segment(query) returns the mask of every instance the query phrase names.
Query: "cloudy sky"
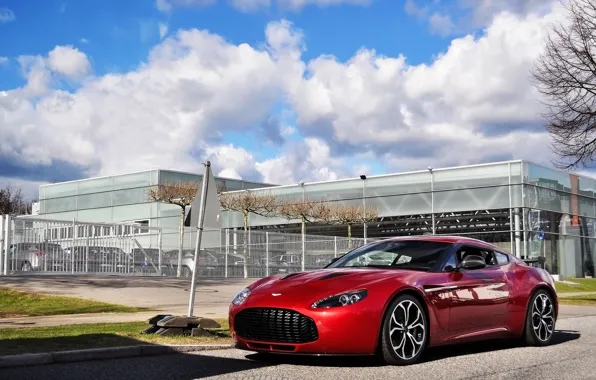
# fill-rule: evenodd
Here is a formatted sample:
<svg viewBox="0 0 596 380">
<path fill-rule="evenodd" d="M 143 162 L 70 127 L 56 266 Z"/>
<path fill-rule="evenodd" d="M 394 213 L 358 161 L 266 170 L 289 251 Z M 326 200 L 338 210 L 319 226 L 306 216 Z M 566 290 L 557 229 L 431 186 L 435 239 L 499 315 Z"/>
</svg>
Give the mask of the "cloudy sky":
<svg viewBox="0 0 596 380">
<path fill-rule="evenodd" d="M 217 175 L 282 184 L 419 169 L 511 159 L 529 159 L 547 164 L 551 158 L 550 141 L 543 127 L 539 97 L 529 82 L 529 70 L 541 50 L 548 24 L 561 18 L 560 1 L 536 0 L 97 0 L 0 0 L 0 180 L 34 188 L 42 183 L 156 168 L 198 171 L 202 160 L 211 159 Z"/>
</svg>

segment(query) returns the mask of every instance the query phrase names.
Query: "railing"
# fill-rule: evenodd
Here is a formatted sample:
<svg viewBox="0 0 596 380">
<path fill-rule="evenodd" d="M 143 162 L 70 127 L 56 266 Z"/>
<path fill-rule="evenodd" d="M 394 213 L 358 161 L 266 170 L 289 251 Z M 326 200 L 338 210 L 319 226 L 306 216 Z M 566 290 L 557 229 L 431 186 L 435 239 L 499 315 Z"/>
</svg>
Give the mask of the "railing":
<svg viewBox="0 0 596 380">
<path fill-rule="evenodd" d="M 177 276 L 178 249 L 171 233 L 166 235 L 165 250 L 161 229 L 137 224 L 97 223 L 57 220 L 29 217 L 0 216 L 0 274 L 34 273 L 43 274 L 100 274 Z M 280 273 L 286 273 L 321 268 L 329 263 L 332 259 L 364 244 L 366 239 L 328 236 L 276 233 L 259 231 L 221 230 L 216 236 L 221 235 L 220 244 L 202 249 L 199 254 L 198 277 L 245 277 L 260 277 Z M 188 233 L 182 256 L 181 276 L 189 277 L 194 267 L 194 247 L 189 243 L 195 239 Z"/>
<path fill-rule="evenodd" d="M 161 240 L 161 230 L 158 228 L 132 224 L 89 223 L 76 221 L 52 220 L 28 217 L 14 217 L 5 215 L 0 217 L 0 273 L 5 275 L 23 272 L 75 274 L 92 273 L 138 275 L 160 275 L 167 270 L 168 263 L 162 262 Z"/>
</svg>

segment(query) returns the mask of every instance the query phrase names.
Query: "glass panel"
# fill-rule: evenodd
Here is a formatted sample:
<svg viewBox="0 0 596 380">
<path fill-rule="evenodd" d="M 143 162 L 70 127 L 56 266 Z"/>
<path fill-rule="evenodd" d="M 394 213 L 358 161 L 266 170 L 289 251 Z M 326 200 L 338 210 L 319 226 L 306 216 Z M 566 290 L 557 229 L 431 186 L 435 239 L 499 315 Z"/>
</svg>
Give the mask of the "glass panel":
<svg viewBox="0 0 596 380">
<path fill-rule="evenodd" d="M 511 183 L 514 184 L 519 184 L 523 182 L 522 179 L 522 163 L 520 162 L 512 162 L 514 163 L 510 163 L 511 173 Z"/>
<path fill-rule="evenodd" d="M 525 185 L 524 191 L 525 197 L 525 206 L 530 208 L 548 210 L 569 214 L 581 215 L 585 216 L 596 217 L 596 200 L 589 198 L 571 194 L 529 185 Z"/>
<path fill-rule="evenodd" d="M 89 194 L 85 195 L 81 195 L 77 196 L 77 208 L 80 210 L 95 208 L 107 207 L 111 207 L 111 200 L 112 192 L 103 192 L 101 193 Z"/>
<path fill-rule="evenodd" d="M 442 190 L 457 189 L 497 185 L 505 185 L 509 184 L 509 167 L 507 163 L 502 164 L 484 165 L 478 166 L 457 168 L 451 169 L 435 169 L 433 172 L 433 188 L 436 190 Z"/>
<path fill-rule="evenodd" d="M 185 173 L 171 171 L 161 170 L 159 174 L 159 183 L 174 182 L 185 181 L 196 182 L 200 182 L 202 179 L 202 175 L 197 174 Z"/>
<path fill-rule="evenodd" d="M 394 216 L 431 213 L 431 193 L 415 193 L 413 194 L 401 195 L 388 197 L 366 198 L 366 204 L 369 205 L 379 208 L 379 217 L 388 216 Z"/>
<path fill-rule="evenodd" d="M 113 177 L 106 177 L 104 178 L 99 178 L 84 180 L 78 182 L 78 194 L 84 194 L 106 192 L 112 189 Z"/>
<path fill-rule="evenodd" d="M 112 216 L 112 207 L 106 208 L 100 208 L 88 210 L 79 210 L 77 214 L 77 220 L 88 222 L 94 222 L 109 223 L 113 221 Z"/>
<path fill-rule="evenodd" d="M 113 176 L 113 185 L 112 189 L 115 190 L 134 188 L 141 187 L 146 187 L 150 186 L 151 182 L 151 174 L 150 170 L 145 172 L 129 174 L 118 176 Z"/>
<path fill-rule="evenodd" d="M 77 182 L 67 182 L 69 183 L 64 183 L 48 185 L 45 188 L 45 197 L 46 199 L 63 197 L 76 195 L 77 189 Z"/>
<path fill-rule="evenodd" d="M 509 186 L 501 186 L 495 187 L 457 190 L 437 192 L 434 197 L 434 207 L 435 213 L 442 212 L 447 212 L 471 210 L 481 210 L 503 208 L 509 208 Z"/>
<path fill-rule="evenodd" d="M 307 184 L 304 186 L 304 190 L 307 197 L 316 199 L 335 200 L 339 200 L 362 199 L 363 193 L 363 181 L 359 179 L 357 180 L 350 180 L 319 183 Z M 300 187 L 297 187 L 297 194 L 301 195 Z"/>
<path fill-rule="evenodd" d="M 571 174 L 544 167 L 529 163 L 527 165 L 528 174 L 526 180 L 527 183 L 533 184 L 539 186 L 558 190 L 562 191 L 571 192 L 571 183 L 570 176 Z"/>
<path fill-rule="evenodd" d="M 137 219 L 147 219 L 151 218 L 151 203 L 146 203 L 144 204 L 130 205 L 113 207 L 113 221 L 119 222 L 120 221 L 131 221 Z"/>
<path fill-rule="evenodd" d="M 45 213 L 54 213 L 68 211 L 72 211 L 76 210 L 76 199 L 75 195 L 70 197 L 66 197 L 51 199 L 47 199 L 42 201 L 43 205 L 43 209 Z"/>
<path fill-rule="evenodd" d="M 421 172 L 419 173 L 411 173 L 400 175 L 376 177 L 369 177 L 364 181 L 366 197 L 393 195 L 421 192 L 427 192 L 431 190 L 431 177 L 429 172 Z"/>
<path fill-rule="evenodd" d="M 114 206 L 134 204 L 143 203 L 148 202 L 148 188 L 133 188 L 135 189 L 130 189 L 114 191 L 112 197 L 112 201 Z"/>
</svg>

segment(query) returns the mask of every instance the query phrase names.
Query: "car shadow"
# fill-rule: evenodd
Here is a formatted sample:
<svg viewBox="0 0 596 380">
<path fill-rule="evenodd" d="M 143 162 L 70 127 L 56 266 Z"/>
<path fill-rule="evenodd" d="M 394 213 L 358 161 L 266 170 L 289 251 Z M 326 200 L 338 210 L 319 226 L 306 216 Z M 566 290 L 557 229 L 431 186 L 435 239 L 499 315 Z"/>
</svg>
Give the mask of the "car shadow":
<svg viewBox="0 0 596 380">
<path fill-rule="evenodd" d="M 136 379 L 151 380 L 188 380 L 209 377 L 236 374 L 240 372 L 268 367 L 269 364 L 242 359 L 226 357 L 225 351 L 204 351 L 193 353 L 157 353 L 153 350 L 153 354 L 142 356 L 77 361 L 0 368 L 0 379 L 41 380 L 90 380 Z M 61 353 L 54 355 L 54 360 L 60 361 L 72 354 L 67 351 L 87 348 L 116 347 L 145 345 L 148 353 L 149 351 L 162 345 L 138 340 L 134 338 L 115 334 L 101 333 L 49 338 L 37 337 L 0 340 L 0 356 L 22 353 L 42 353 L 46 352 Z"/>
<path fill-rule="evenodd" d="M 350 367 L 354 368 L 363 367 L 378 367 L 386 365 L 379 356 L 303 356 L 277 355 L 266 353 L 254 353 L 246 355 L 246 358 L 261 363 L 266 363 L 270 365 L 277 365 L 284 364 L 306 366 L 343 367 Z M 431 348 L 424 354 L 419 363 L 423 363 L 435 361 L 453 357 L 484 353 L 523 347 L 518 341 L 507 339 L 498 339 L 479 342 L 460 344 Z M 550 346 L 556 345 L 579 339 L 581 335 L 578 331 L 561 330 L 557 330 L 554 335 Z"/>
</svg>

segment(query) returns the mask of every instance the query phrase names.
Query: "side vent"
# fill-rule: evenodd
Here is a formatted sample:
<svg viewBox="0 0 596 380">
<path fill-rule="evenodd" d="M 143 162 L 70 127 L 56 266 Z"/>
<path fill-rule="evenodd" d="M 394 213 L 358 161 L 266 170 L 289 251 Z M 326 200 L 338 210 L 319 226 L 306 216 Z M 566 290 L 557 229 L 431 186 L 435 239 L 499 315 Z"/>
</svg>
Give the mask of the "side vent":
<svg viewBox="0 0 596 380">
<path fill-rule="evenodd" d="M 348 274 L 346 273 L 341 273 L 338 272 L 327 275 L 319 279 L 321 280 L 325 280 L 329 279 L 344 276 Z"/>
</svg>

